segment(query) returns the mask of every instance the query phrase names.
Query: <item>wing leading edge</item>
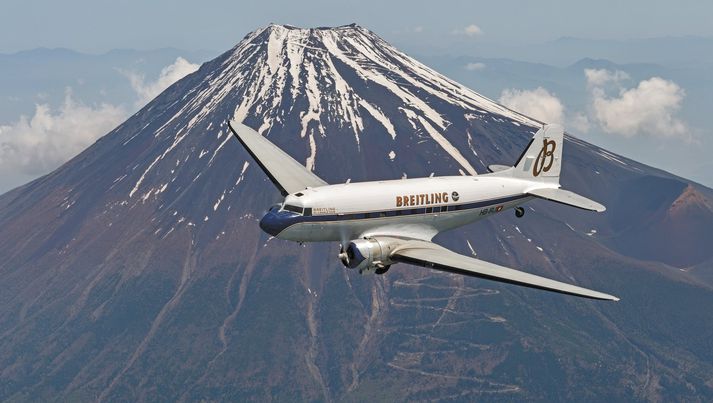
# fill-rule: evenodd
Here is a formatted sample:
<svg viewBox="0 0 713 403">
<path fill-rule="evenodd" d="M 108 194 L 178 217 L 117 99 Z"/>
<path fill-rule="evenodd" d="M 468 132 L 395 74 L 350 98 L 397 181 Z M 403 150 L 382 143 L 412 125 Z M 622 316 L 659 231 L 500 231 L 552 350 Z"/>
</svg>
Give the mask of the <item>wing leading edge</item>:
<svg viewBox="0 0 713 403">
<path fill-rule="evenodd" d="M 458 254 L 431 242 L 415 240 L 408 240 L 396 247 L 391 254 L 392 260 L 426 267 L 444 271 L 487 279 L 566 294 L 594 299 L 603 300 L 620 301 L 617 297 L 607 294 L 508 268 L 477 259 Z"/>
<path fill-rule="evenodd" d="M 253 129 L 239 122 L 230 121 L 229 126 L 232 132 L 273 183 L 281 192 L 283 196 L 303 190 L 308 187 L 316 187 L 329 185 L 323 180 Z"/>
</svg>

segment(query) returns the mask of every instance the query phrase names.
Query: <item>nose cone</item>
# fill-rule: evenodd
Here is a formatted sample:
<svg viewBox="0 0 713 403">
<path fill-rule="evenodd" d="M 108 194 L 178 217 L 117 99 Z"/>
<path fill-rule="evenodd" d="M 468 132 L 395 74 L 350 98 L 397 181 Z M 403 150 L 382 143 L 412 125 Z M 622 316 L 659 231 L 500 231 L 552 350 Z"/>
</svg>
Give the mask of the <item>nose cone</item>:
<svg viewBox="0 0 713 403">
<path fill-rule="evenodd" d="M 281 220 L 277 213 L 270 211 L 262 217 L 259 223 L 260 228 L 265 232 L 273 236 L 277 236 L 284 228 L 284 220 Z"/>
</svg>

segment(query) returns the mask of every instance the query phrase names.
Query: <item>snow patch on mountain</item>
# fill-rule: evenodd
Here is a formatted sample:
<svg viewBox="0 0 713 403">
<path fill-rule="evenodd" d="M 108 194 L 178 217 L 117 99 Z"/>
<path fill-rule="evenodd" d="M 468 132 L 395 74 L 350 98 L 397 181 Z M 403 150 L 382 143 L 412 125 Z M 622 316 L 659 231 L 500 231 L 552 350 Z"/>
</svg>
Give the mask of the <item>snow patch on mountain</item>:
<svg viewBox="0 0 713 403">
<path fill-rule="evenodd" d="M 334 124 L 353 133 L 355 151 L 360 153 L 364 135 L 386 134 L 395 143 L 401 129 L 395 122 L 405 119 L 413 130 L 403 134 L 421 133 L 428 136 L 460 165 L 465 173 L 476 176 L 476 170 L 448 138 L 460 133 L 447 133 L 452 124 L 445 117 L 451 107 L 462 108 L 465 116 L 494 118 L 537 128 L 539 123 L 507 108 L 445 77 L 396 49 L 368 30 L 354 25 L 325 29 L 302 29 L 288 26 L 270 25 L 248 35 L 221 60 L 220 66 L 198 71 L 189 77 L 195 81 L 184 97 L 172 102 L 180 106 L 154 133 L 155 138 L 170 138 L 170 144 L 161 155 L 152 156 L 129 192 L 129 199 L 138 193 L 146 180 L 165 158 L 174 153 L 177 160 L 187 156 L 180 145 L 189 133 L 211 125 L 219 119 L 242 121 L 256 118 L 260 120 L 258 132 L 268 136 L 273 128 L 282 126 L 293 107 L 301 107 L 299 136 L 305 140 L 308 152 L 302 162 L 313 171 L 319 162 L 320 137 L 332 136 Z M 233 136 L 227 136 L 200 149 L 199 159 L 210 152 L 207 166 L 211 166 Z M 229 98 L 237 101 L 229 116 L 213 116 Z M 477 151 L 469 137 L 468 144 L 477 158 Z M 291 104 L 288 112 L 282 108 L 285 102 Z M 218 137 L 223 133 L 222 124 Z"/>
</svg>

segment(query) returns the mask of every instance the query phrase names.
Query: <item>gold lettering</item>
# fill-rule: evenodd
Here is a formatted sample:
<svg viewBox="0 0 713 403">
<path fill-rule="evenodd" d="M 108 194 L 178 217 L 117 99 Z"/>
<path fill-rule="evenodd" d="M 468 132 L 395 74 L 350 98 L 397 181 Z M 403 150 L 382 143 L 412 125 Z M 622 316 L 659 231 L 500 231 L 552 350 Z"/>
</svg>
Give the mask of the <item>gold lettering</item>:
<svg viewBox="0 0 713 403">
<path fill-rule="evenodd" d="M 396 207 L 401 207 L 403 202 L 402 200 L 402 196 L 396 196 Z"/>
<path fill-rule="evenodd" d="M 538 155 L 535 161 L 533 168 L 533 176 L 538 176 L 542 172 L 548 172 L 551 168 L 555 159 L 553 154 L 556 148 L 557 143 L 553 140 L 549 140 L 545 138 L 543 141 L 543 146 Z"/>
<path fill-rule="evenodd" d="M 418 197 L 419 197 L 420 203 L 419 204 L 423 205 L 424 203 L 424 196 L 426 195 L 422 194 L 419 194 Z"/>
<path fill-rule="evenodd" d="M 434 195 L 434 203 L 441 203 L 442 201 L 442 194 L 438 193 L 437 193 L 435 194 Z"/>
<path fill-rule="evenodd" d="M 443 192 L 442 194 L 443 200 L 444 203 L 448 203 L 449 201 L 448 193 L 447 192 Z"/>
<path fill-rule="evenodd" d="M 416 199 L 415 195 L 410 195 L 409 200 L 410 198 L 410 205 L 413 206 L 415 205 L 415 201 Z"/>
<path fill-rule="evenodd" d="M 431 194 L 426 194 L 426 204 L 429 205 L 431 204 Z"/>
</svg>

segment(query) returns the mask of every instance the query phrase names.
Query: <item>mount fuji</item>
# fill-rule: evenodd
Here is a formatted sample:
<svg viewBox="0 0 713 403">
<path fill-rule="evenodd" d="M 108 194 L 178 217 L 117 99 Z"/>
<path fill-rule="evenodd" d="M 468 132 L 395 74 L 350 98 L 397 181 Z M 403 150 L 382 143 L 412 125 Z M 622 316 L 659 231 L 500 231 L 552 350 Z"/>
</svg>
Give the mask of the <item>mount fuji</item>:
<svg viewBox="0 0 713 403">
<path fill-rule="evenodd" d="M 340 267 L 337 244 L 300 245 L 270 238 L 259 230 L 257 219 L 281 195 L 230 133 L 227 124 L 231 118 L 253 127 L 329 183 L 483 173 L 489 164 L 512 164 L 541 123 L 498 104 L 449 79 L 394 48 L 369 30 L 355 25 L 309 29 L 274 24 L 248 34 L 239 44 L 173 85 L 122 124 L 54 172 L 0 196 L 0 399 L 9 401 L 366 400 L 710 400 L 713 395 L 713 190 L 566 135 L 562 186 L 606 204 L 606 214 L 592 214 L 545 202 L 528 203 L 526 217 L 501 216 L 437 236 L 436 241 L 456 251 L 566 282 L 609 291 L 623 298 L 618 304 L 605 304 L 397 264 L 385 276 L 361 276 Z"/>
</svg>

